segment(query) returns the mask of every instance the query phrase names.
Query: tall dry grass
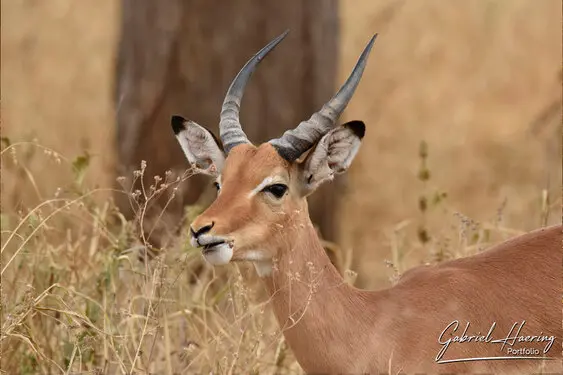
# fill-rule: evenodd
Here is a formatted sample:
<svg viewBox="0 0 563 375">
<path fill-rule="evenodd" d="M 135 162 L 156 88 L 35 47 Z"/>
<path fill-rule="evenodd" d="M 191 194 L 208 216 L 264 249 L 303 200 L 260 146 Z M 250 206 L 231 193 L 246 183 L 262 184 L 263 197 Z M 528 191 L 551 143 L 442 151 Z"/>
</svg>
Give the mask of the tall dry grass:
<svg viewBox="0 0 563 375">
<path fill-rule="evenodd" d="M 1 228 L 2 232 L 1 371 L 8 374 L 63 373 L 301 373 L 281 337 L 259 284 L 242 282 L 251 276 L 245 266 L 210 268 L 188 244 L 185 230 L 173 245 L 147 264 L 140 261 L 147 246 L 138 232 L 146 208 L 158 193 L 171 197 L 178 182 L 162 180 L 140 193 L 125 191 L 138 213 L 136 221 L 125 222 L 110 199 L 113 122 L 110 79 L 118 9 L 116 1 L 56 1 L 50 2 L 2 2 L 2 167 Z M 336 250 L 336 257 L 344 260 L 350 280 L 358 273 L 358 285 L 376 288 L 390 284 L 405 270 L 422 262 L 437 262 L 476 252 L 495 242 L 539 226 L 560 222 L 560 136 L 554 136 L 560 125 L 560 2 L 553 0 L 531 1 L 407 2 L 383 1 L 341 1 L 341 77 L 345 77 L 372 32 L 381 32 L 368 69 L 346 116 L 363 118 L 369 127 L 343 196 L 340 244 L 352 251 L 354 263 Z M 202 207 L 190 207 L 186 214 L 192 218 Z M 555 102 L 555 115 L 541 116 Z"/>
<path fill-rule="evenodd" d="M 214 269 L 205 263 L 196 249 L 191 248 L 185 235 L 179 237 L 175 244 L 149 261 L 143 261 L 148 244 L 136 229 L 143 225 L 144 214 L 151 203 L 164 194 L 173 199 L 176 187 L 190 174 L 172 182 L 165 176 L 139 191 L 125 191 L 137 213 L 135 221 L 127 222 L 109 199 L 103 202 L 95 198 L 108 192 L 103 189 L 90 189 L 82 183 L 88 168 L 87 158 L 81 157 L 71 160 L 34 142 L 11 143 L 5 139 L 5 147 L 1 150 L 3 178 L 16 178 L 18 185 L 37 184 L 28 168 L 30 148 L 40 150 L 38 157 L 55 168 L 70 169 L 73 176 L 50 197 L 33 207 L 2 208 L 2 299 L 1 370 L 7 374 L 68 373 L 213 373 L 299 373 L 298 366 L 287 351 L 264 298 L 242 282 L 246 270 L 237 266 Z M 200 207 L 190 207 L 186 213 L 189 217 L 199 213 Z M 143 164 L 135 174 L 139 178 L 144 172 Z"/>
<path fill-rule="evenodd" d="M 189 170 L 182 178 L 171 181 L 168 175 L 154 178 L 154 184 L 135 191 L 122 190 L 137 214 L 133 221 L 126 221 L 114 205 L 106 189 L 89 187 L 85 182 L 90 160 L 84 155 L 71 159 L 36 142 L 11 143 L 10 139 L 3 138 L 3 146 L 0 152 L 3 178 L 14 179 L 18 186 L 31 185 L 35 190 L 38 183 L 29 167 L 37 157 L 52 168 L 68 170 L 70 177 L 52 194 L 34 206 L 1 207 L 2 332 L 0 338 L 2 372 L 8 374 L 64 373 L 135 374 L 163 373 L 280 374 L 303 373 L 286 346 L 263 289 L 246 266 L 237 264 L 214 268 L 203 261 L 199 251 L 189 246 L 187 226 L 174 244 L 150 257 L 145 253 L 152 250 L 144 237 L 144 215 L 152 203 L 162 194 L 171 201 L 179 184 L 191 175 Z M 499 225 L 503 213 L 499 210 L 495 224 L 483 225 L 459 214 L 460 226 L 452 226 L 446 237 L 432 233 L 427 225 L 428 217 L 447 211 L 446 192 L 434 194 L 422 188 L 419 198 L 416 236 L 410 237 L 401 224 L 395 228 L 388 262 L 390 284 L 412 265 L 412 259 L 433 263 L 475 253 L 504 235 L 507 229 Z M 428 164 L 428 145 L 420 143 L 418 179 L 423 185 L 429 185 L 433 171 Z M 356 275 L 347 259 L 342 270 L 348 282 L 353 283 Z M 547 219 L 549 200 L 547 195 L 535 211 Z M 186 209 L 187 224 L 205 208 L 193 206 Z M 146 162 L 132 176 L 139 179 L 144 173 Z M 446 240 L 454 235 L 459 242 L 453 247 Z M 347 254 L 339 253 L 335 258 L 344 259 Z"/>
</svg>

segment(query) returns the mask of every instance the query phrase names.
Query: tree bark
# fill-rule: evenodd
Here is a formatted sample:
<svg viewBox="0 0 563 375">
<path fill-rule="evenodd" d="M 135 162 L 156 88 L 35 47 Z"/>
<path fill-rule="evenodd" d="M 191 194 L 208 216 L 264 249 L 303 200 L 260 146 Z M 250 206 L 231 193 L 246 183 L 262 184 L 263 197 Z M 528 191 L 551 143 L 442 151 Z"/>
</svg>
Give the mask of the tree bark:
<svg viewBox="0 0 563 375">
<path fill-rule="evenodd" d="M 283 43 L 262 62 L 248 84 L 242 104 L 241 119 L 245 133 L 255 145 L 278 136 L 308 117 L 335 93 L 338 37 L 337 0 L 291 1 L 264 0 L 260 1 L 242 0 L 236 1 L 170 0 L 164 1 L 142 0 L 122 0 L 122 22 L 116 74 L 115 100 L 117 117 L 117 135 L 118 175 L 130 178 L 143 159 L 148 163 L 143 179 L 148 187 L 156 175 L 163 176 L 168 169 L 180 174 L 189 167 L 170 128 L 170 115 L 178 114 L 207 127 L 217 134 L 220 109 L 224 95 L 231 81 L 247 60 L 268 42 L 288 28 L 292 31 Z M 154 232 L 151 241 L 158 246 L 162 246 L 162 239 L 176 230 L 185 205 L 192 204 L 201 198 L 208 205 L 210 194 L 203 194 L 210 186 L 209 180 L 202 176 L 195 176 L 182 183 L 181 192 L 166 209 L 166 214 L 161 219 L 161 230 Z M 327 184 L 309 201 L 312 219 L 320 228 L 322 236 L 332 240 L 335 228 L 334 221 L 338 185 Z M 115 196 L 119 207 L 130 219 L 134 214 L 127 198 L 121 193 Z M 158 218 L 165 203 L 163 198 L 159 208 L 153 207 L 151 214 Z"/>
</svg>

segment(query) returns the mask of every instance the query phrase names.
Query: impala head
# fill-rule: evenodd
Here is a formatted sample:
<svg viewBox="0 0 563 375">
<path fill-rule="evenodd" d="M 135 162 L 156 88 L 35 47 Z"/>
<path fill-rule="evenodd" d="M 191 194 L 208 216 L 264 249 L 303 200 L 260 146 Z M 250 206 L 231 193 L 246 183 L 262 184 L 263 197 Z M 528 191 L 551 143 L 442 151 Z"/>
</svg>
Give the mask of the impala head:
<svg viewBox="0 0 563 375">
<path fill-rule="evenodd" d="M 337 127 L 336 121 L 350 100 L 360 80 L 376 35 L 370 40 L 350 76 L 337 94 L 309 119 L 300 123 L 296 128 L 285 132 L 281 137 L 257 146 L 250 143 L 243 131 L 239 119 L 240 104 L 246 83 L 260 61 L 287 35 L 287 31 L 271 42 L 249 60 L 235 78 L 227 92 L 222 108 L 220 120 L 220 141 L 208 130 L 192 121 L 188 121 L 179 116 L 173 116 L 171 121 L 174 132 L 189 162 L 193 168 L 214 178 L 218 193 L 217 197 L 210 207 L 193 221 L 190 228 L 192 244 L 202 249 L 205 259 L 212 264 L 219 265 L 241 260 L 258 261 L 267 261 L 275 257 L 292 230 L 309 224 L 306 197 L 324 182 L 347 170 L 358 150 L 365 130 L 364 122 L 353 121 Z"/>
</svg>

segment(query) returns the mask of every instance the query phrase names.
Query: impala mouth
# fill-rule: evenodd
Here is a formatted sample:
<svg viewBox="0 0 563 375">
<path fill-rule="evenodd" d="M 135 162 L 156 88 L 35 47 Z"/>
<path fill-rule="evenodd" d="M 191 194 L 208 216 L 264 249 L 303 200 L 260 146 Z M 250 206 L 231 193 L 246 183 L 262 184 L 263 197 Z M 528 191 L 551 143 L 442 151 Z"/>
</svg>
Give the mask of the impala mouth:
<svg viewBox="0 0 563 375">
<path fill-rule="evenodd" d="M 217 241 L 203 246 L 202 249 L 203 254 L 205 254 L 213 251 L 216 250 L 219 245 L 225 244 L 225 241 Z"/>
<path fill-rule="evenodd" d="M 216 266 L 228 264 L 231 260 L 233 255 L 233 246 L 224 240 L 215 239 L 209 243 L 202 246 L 201 247 L 202 254 L 206 261 L 211 264 Z"/>
<path fill-rule="evenodd" d="M 234 245 L 233 241 L 225 237 L 205 234 L 197 237 L 192 236 L 190 240 L 192 246 L 198 248 L 206 261 L 213 265 L 223 265 L 229 263 L 233 255 L 233 249 Z"/>
</svg>

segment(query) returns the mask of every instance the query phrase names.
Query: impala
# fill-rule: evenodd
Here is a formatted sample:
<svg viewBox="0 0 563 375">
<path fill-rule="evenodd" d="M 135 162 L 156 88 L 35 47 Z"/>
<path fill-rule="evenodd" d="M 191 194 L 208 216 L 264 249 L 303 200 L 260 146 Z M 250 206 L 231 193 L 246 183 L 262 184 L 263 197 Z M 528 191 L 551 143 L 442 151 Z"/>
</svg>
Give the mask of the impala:
<svg viewBox="0 0 563 375">
<path fill-rule="evenodd" d="M 287 30 L 251 58 L 234 79 L 226 94 L 220 117 L 220 141 L 206 128 L 178 116 L 171 117 L 172 128 L 192 168 L 214 177 L 218 193 L 216 200 L 191 223 L 191 240 L 194 246 L 200 247 L 205 259 L 214 266 L 236 261 L 251 261 L 270 294 L 274 312 L 288 344 L 302 368 L 308 373 L 481 372 L 491 373 L 560 372 L 562 320 L 561 303 L 562 226 L 540 229 L 505 242 L 479 254 L 430 266 L 423 266 L 407 271 L 393 287 L 375 291 L 360 290 L 344 282 L 325 253 L 309 217 L 306 197 L 324 182 L 347 170 L 358 151 L 365 131 L 363 121 L 353 121 L 337 126 L 337 119 L 349 102 L 360 80 L 377 34 L 372 38 L 360 57 L 350 76 L 334 97 L 308 119 L 278 138 L 257 146 L 250 144 L 239 123 L 239 109 L 246 83 L 259 62 L 286 36 Z"/>
</svg>

